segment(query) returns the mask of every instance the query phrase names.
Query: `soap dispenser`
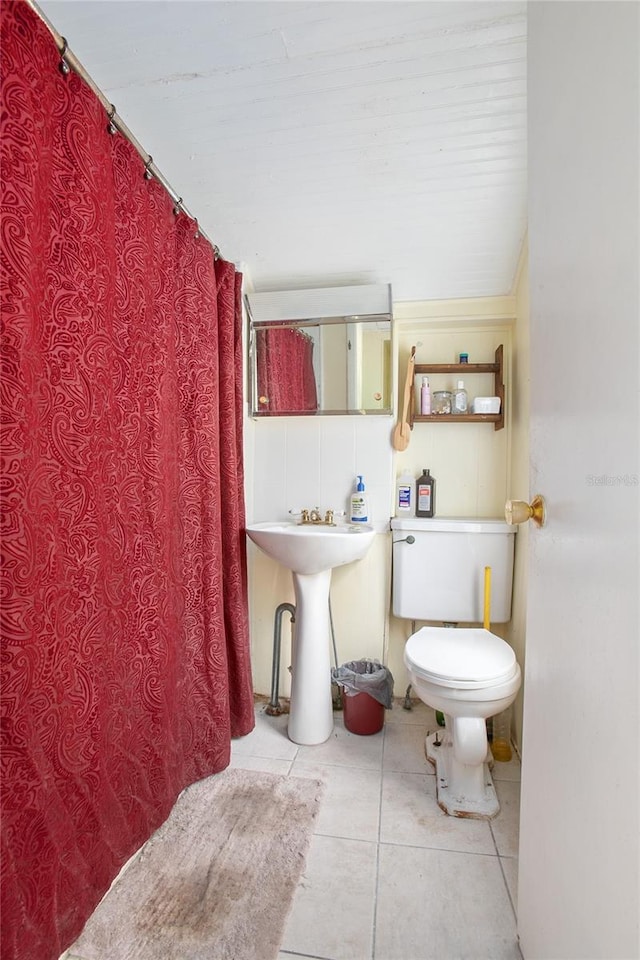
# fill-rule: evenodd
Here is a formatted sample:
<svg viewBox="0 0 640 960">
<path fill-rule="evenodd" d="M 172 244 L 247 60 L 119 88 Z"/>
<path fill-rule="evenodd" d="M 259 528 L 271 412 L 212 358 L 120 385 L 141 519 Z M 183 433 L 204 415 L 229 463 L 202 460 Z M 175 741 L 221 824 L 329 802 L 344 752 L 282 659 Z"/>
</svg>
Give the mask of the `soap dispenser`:
<svg viewBox="0 0 640 960">
<path fill-rule="evenodd" d="M 353 523 L 368 523 L 368 510 L 367 501 L 365 495 L 365 487 L 362 476 L 358 475 L 357 480 L 358 480 L 355 492 L 352 494 L 350 502 L 350 521 Z"/>
</svg>

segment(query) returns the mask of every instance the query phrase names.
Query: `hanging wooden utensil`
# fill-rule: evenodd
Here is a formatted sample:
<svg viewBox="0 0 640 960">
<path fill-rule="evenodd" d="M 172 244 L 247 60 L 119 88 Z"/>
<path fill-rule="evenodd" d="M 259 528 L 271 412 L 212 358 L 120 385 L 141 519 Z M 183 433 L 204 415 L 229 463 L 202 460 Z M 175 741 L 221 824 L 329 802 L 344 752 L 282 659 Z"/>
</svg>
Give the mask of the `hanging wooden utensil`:
<svg viewBox="0 0 640 960">
<path fill-rule="evenodd" d="M 398 451 L 403 451 L 408 447 L 411 433 L 411 429 L 407 418 L 414 384 L 415 347 L 413 345 L 408 363 L 404 394 L 402 413 L 401 419 L 396 425 L 393 432 L 392 441 L 393 447 Z"/>
</svg>

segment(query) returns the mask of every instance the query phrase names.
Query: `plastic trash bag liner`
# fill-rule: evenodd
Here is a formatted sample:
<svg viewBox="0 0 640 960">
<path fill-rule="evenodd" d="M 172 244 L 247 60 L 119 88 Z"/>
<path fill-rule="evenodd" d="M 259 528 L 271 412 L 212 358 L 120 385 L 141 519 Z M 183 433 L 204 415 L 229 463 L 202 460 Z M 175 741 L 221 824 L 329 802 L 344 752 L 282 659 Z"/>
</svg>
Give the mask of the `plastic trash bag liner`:
<svg viewBox="0 0 640 960">
<path fill-rule="evenodd" d="M 376 660 L 365 660 L 350 661 L 337 668 L 333 668 L 331 673 L 333 682 L 342 687 L 346 696 L 354 696 L 359 693 L 366 693 L 383 705 L 388 709 L 392 709 L 393 687 L 393 677 L 389 669 Z"/>
</svg>

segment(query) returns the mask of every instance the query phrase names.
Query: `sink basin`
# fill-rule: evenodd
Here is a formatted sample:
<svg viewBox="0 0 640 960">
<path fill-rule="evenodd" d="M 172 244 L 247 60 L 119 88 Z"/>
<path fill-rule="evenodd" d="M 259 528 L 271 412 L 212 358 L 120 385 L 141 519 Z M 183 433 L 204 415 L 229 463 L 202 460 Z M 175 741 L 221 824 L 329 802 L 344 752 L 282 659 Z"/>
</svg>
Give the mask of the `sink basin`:
<svg viewBox="0 0 640 960">
<path fill-rule="evenodd" d="M 247 526 L 247 535 L 263 552 L 295 573 L 311 575 L 359 560 L 368 552 L 375 536 L 375 530 L 369 525 L 347 524 L 333 527 L 321 525 L 315 526 L 284 521 L 255 523 Z"/>
<path fill-rule="evenodd" d="M 332 569 L 362 559 L 374 542 L 375 530 L 371 526 L 350 524 L 333 527 L 322 525 L 302 525 L 284 521 L 255 523 L 247 526 L 246 534 L 265 554 L 291 570 L 295 595 L 295 629 L 291 670 L 291 692 L 287 734 L 294 743 L 311 745 L 325 742 L 333 730 L 333 710 L 331 689 L 329 592 Z"/>
</svg>

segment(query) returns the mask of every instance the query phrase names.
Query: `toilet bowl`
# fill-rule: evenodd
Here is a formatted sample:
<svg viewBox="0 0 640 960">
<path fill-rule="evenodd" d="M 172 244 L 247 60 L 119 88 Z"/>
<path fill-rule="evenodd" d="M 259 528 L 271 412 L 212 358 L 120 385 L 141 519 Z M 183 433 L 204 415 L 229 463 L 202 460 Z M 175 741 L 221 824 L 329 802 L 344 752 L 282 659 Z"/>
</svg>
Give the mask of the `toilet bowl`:
<svg viewBox="0 0 640 960">
<path fill-rule="evenodd" d="M 512 650 L 502 639 L 484 629 L 451 629 L 425 626 L 409 638 L 405 647 L 404 660 L 413 687 L 421 700 L 445 715 L 445 730 L 428 734 L 426 740 L 426 756 L 436 767 L 438 803 L 449 815 L 482 819 L 494 817 L 500 809 L 490 771 L 492 759 L 487 740 L 486 719 L 500 713 L 513 703 L 521 684 L 521 673 Z"/>
<path fill-rule="evenodd" d="M 445 715 L 445 729 L 426 734 L 426 757 L 435 765 L 438 802 L 444 811 L 453 816 L 486 819 L 496 816 L 500 808 L 490 771 L 493 760 L 487 741 L 486 720 L 503 712 L 514 702 L 521 684 L 521 673 L 512 648 L 498 636 L 483 628 L 426 626 L 411 635 L 405 644 L 404 661 L 412 687 L 423 702 Z M 396 616 L 414 619 L 482 623 L 483 576 L 485 567 L 490 565 L 497 588 L 492 599 L 494 622 L 506 622 L 510 617 L 513 556 L 513 530 L 501 521 L 456 519 L 446 520 L 413 519 L 392 520 L 394 534 L 393 611 Z"/>
</svg>

